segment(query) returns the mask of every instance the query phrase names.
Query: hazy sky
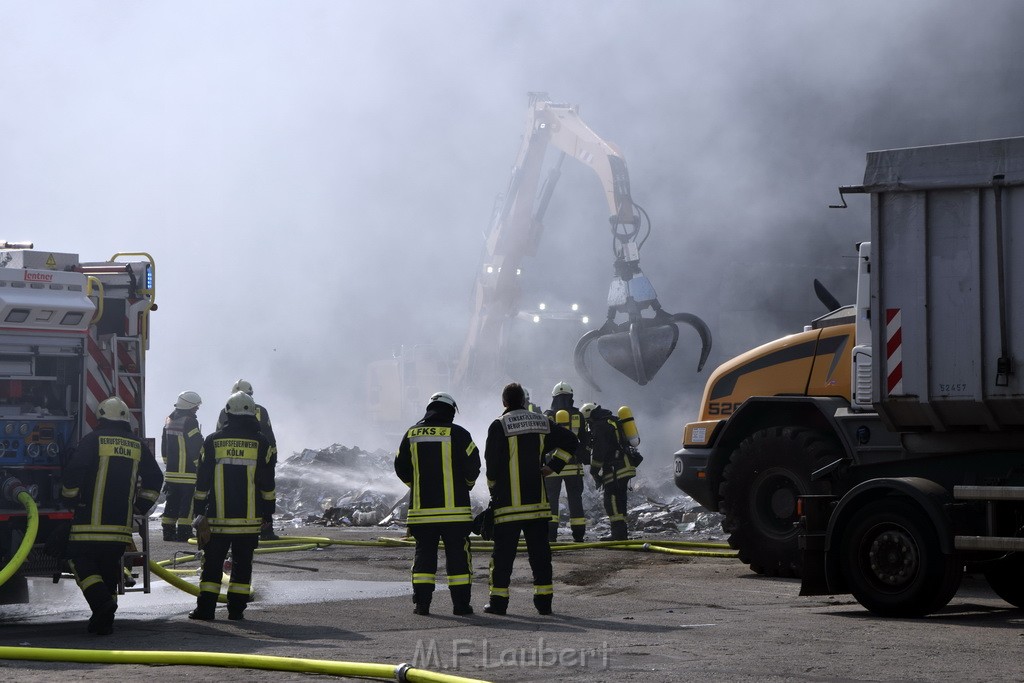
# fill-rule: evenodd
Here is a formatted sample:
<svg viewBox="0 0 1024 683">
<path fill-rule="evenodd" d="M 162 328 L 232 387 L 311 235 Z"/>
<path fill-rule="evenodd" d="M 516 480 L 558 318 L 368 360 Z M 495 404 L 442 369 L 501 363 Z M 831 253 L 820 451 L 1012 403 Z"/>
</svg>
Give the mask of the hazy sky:
<svg viewBox="0 0 1024 683">
<path fill-rule="evenodd" d="M 640 258 L 666 309 L 703 316 L 715 336 L 715 350 L 704 373 L 694 374 L 699 342 L 690 327 L 681 328 L 680 349 L 648 387 L 636 387 L 591 357 L 604 405 L 632 404 L 651 456 L 672 453 L 712 366 L 753 345 L 797 329 L 820 310 L 809 283 L 818 276 L 844 301 L 853 297 L 852 245 L 868 236 L 866 201 L 854 201 L 846 212 L 829 211 L 837 185 L 860 183 L 867 150 L 1024 134 L 1022 3 L 1013 1 L 865 0 L 855 3 L 794 2 L 578 1 L 401 2 L 397 1 L 5 2 L 0 5 L 0 236 L 99 261 L 118 251 L 148 251 L 157 259 L 158 311 L 153 314 L 148 387 L 148 432 L 154 436 L 180 390 L 193 389 L 206 399 L 199 418 L 210 429 L 233 381 L 245 376 L 272 414 L 283 454 L 333 444 L 394 447 L 364 419 L 364 367 L 399 345 L 430 343 L 457 352 L 468 324 L 471 290 L 495 196 L 506 188 L 532 90 L 578 105 L 588 125 L 619 148 L 629 164 L 634 198 L 650 215 L 655 229 Z M 569 163 L 547 217 L 541 250 L 524 272 L 524 300 L 577 301 L 600 321 L 612 272 L 606 208 L 595 176 Z M 560 378 L 575 382 L 570 348 L 545 351 L 565 354 L 565 376 L 522 376 L 540 402 Z M 497 395 L 490 404 L 464 410 L 465 425 L 482 441 L 487 419 L 501 411 Z M 578 403 L 594 398 L 579 385 Z"/>
</svg>

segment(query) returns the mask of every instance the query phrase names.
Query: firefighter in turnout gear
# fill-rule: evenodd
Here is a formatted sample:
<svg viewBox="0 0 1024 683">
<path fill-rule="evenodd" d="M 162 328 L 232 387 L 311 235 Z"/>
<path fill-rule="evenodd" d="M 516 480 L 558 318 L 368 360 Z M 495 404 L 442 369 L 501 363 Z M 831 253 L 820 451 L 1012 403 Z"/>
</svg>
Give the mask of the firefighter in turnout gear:
<svg viewBox="0 0 1024 683">
<path fill-rule="evenodd" d="M 586 404 L 581 412 L 587 415 L 587 421 L 584 442 L 591 454 L 590 470 L 598 488 L 603 488 L 605 510 L 609 517 L 612 535 L 607 540 L 626 540 L 628 536 L 626 517 L 628 484 L 636 474 L 635 466 L 639 464 L 640 456 L 630 445 L 622 423 L 618 416 L 598 405 Z"/>
<path fill-rule="evenodd" d="M 162 518 L 163 540 L 187 542 L 192 536 L 192 503 L 195 487 L 197 466 L 202 454 L 203 438 L 196 414 L 202 402 L 201 398 L 195 391 L 185 391 L 178 396 L 172 413 L 166 418 L 161 441 L 161 454 L 166 469 L 164 489 L 166 500 Z"/>
<path fill-rule="evenodd" d="M 164 477 L 152 452 L 130 429 L 128 406 L 119 398 L 111 397 L 100 403 L 97 410 L 98 424 L 96 429 L 83 437 L 63 472 L 61 498 L 75 511 L 65 553 L 77 583 L 93 612 L 88 624 L 89 631 L 103 636 L 112 632 L 120 576 L 123 570 L 122 557 L 128 544 L 132 542 L 133 514 L 146 514 L 157 500 Z"/>
<path fill-rule="evenodd" d="M 484 611 L 493 614 L 505 614 L 508 606 L 510 581 L 520 535 L 525 537 L 534 582 L 534 605 L 540 614 L 551 614 L 553 591 L 551 553 L 547 530 L 550 513 L 544 482 L 545 475 L 561 471 L 578 447 L 579 441 L 570 431 L 557 425 L 547 417 L 527 410 L 523 388 L 516 382 L 505 386 L 502 392 L 503 414 L 489 426 L 485 448 L 486 475 L 494 514 L 493 549 L 490 567 L 490 596 Z M 544 454 L 551 454 L 545 463 Z"/>
<path fill-rule="evenodd" d="M 562 485 L 564 481 L 570 517 L 570 523 L 573 539 L 577 542 L 583 542 L 586 526 L 586 520 L 582 498 L 584 487 L 584 467 L 589 461 L 586 449 L 580 448 L 560 472 L 549 475 L 545 478 L 546 492 L 550 505 L 549 541 L 556 541 L 559 522 L 559 501 Z M 568 415 L 568 424 L 564 425 L 578 438 L 581 434 L 583 421 L 580 411 L 575 407 L 572 387 L 565 382 L 560 382 L 553 387 L 551 408 L 544 413 L 550 418 L 555 419 L 558 412 L 564 410 Z"/>
<path fill-rule="evenodd" d="M 439 392 L 431 396 L 423 418 L 407 430 L 401 442 L 394 464 L 396 474 L 411 489 L 408 517 L 408 528 L 416 543 L 412 574 L 414 613 L 428 615 L 436 578 L 438 545 L 443 539 L 445 551 L 447 580 L 455 615 L 468 615 L 474 613 L 471 605 L 471 558 L 469 540 L 473 517 L 469 494 L 480 472 L 481 464 L 479 451 L 468 431 L 453 422 L 457 407 L 455 400 L 447 393 Z"/>
<path fill-rule="evenodd" d="M 268 410 L 260 404 L 255 404 L 256 415 L 259 425 L 260 431 L 274 450 L 274 454 L 272 466 L 276 468 L 277 456 L 277 445 Z M 260 540 L 279 540 L 279 536 L 274 533 L 272 516 L 268 516 L 262 520 L 260 532 Z M 251 383 L 244 379 L 240 379 L 232 386 L 231 393 L 242 392 L 253 397 L 253 388 Z M 221 429 L 227 424 L 227 413 L 223 408 L 217 421 L 217 430 Z"/>
<path fill-rule="evenodd" d="M 194 503 L 196 518 L 194 522 L 204 554 L 197 607 L 188 616 L 193 619 L 213 620 L 223 577 L 223 564 L 229 550 L 233 558 L 227 597 L 228 619 L 241 620 L 249 598 L 254 552 L 259 542 L 261 522 L 275 511 L 274 459 L 275 450 L 261 431 L 255 414 L 256 406 L 251 397 L 243 392 L 236 392 L 228 399 L 226 407 L 226 426 L 206 438 L 198 472 Z"/>
</svg>

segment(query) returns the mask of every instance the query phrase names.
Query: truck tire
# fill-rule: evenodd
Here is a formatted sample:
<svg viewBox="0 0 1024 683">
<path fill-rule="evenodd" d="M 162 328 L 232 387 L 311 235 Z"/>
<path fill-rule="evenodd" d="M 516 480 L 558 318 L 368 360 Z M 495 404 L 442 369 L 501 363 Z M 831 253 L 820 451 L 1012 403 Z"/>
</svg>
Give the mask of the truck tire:
<svg viewBox="0 0 1024 683">
<path fill-rule="evenodd" d="M 986 567 L 984 575 L 993 591 L 1001 598 L 1015 607 L 1024 609 L 1024 569 L 1024 555 L 1017 553 Z"/>
<path fill-rule="evenodd" d="M 838 446 L 817 431 L 796 427 L 775 427 L 756 432 L 739 444 L 724 469 L 722 482 L 719 489 L 723 530 L 730 534 L 728 541 L 731 547 L 738 550 L 739 559 L 757 573 L 771 576 L 800 577 L 801 559 L 794 523 L 798 521 L 796 506 L 798 496 L 805 494 L 826 494 L 830 492 L 828 482 L 812 482 L 810 476 L 815 466 L 838 457 Z"/>
<path fill-rule="evenodd" d="M 929 518 L 920 507 L 905 498 L 888 497 L 868 503 L 851 518 L 840 540 L 841 567 L 848 586 L 858 602 L 875 614 L 887 617 L 920 617 L 941 609 L 952 599 L 960 585 L 964 568 L 957 555 L 943 555 L 939 545 L 938 534 Z"/>
</svg>

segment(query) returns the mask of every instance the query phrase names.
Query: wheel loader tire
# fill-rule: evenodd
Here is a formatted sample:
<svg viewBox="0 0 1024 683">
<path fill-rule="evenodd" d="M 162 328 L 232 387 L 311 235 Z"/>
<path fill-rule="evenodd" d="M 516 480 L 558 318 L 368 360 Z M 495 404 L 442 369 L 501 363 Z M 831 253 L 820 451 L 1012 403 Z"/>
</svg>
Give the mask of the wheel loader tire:
<svg viewBox="0 0 1024 683">
<path fill-rule="evenodd" d="M 826 481 L 811 482 L 810 475 L 814 468 L 839 457 L 839 447 L 832 441 L 817 431 L 796 427 L 773 427 L 755 433 L 740 443 L 724 469 L 722 482 L 719 488 L 723 530 L 730 534 L 728 541 L 731 547 L 738 550 L 739 559 L 757 573 L 771 576 L 800 577 L 801 556 L 797 543 L 797 497 L 806 494 L 829 494 L 831 489 Z"/>
<path fill-rule="evenodd" d="M 1002 599 L 1018 608 L 1024 609 L 1024 555 L 1017 553 L 984 568 L 984 575 L 993 591 Z"/>
<path fill-rule="evenodd" d="M 938 533 L 927 516 L 918 505 L 905 498 L 888 497 L 868 503 L 851 518 L 839 542 L 842 570 L 848 586 L 856 599 L 871 612 L 884 617 L 920 617 L 941 609 L 951 600 L 960 586 L 964 569 L 963 562 L 955 555 L 944 555 L 940 549 Z"/>
</svg>

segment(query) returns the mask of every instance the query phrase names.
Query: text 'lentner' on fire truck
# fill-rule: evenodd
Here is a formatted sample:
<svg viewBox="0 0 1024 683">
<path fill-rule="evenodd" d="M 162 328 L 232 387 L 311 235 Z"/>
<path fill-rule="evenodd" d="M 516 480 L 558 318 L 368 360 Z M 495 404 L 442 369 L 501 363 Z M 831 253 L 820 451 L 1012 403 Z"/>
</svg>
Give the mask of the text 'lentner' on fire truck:
<svg viewBox="0 0 1024 683">
<path fill-rule="evenodd" d="M 145 439 L 145 359 L 149 341 L 149 312 L 155 309 L 155 263 L 146 253 L 118 253 L 105 262 L 82 262 L 76 254 L 33 250 L 33 244 L 0 242 L 0 602 L 28 601 L 27 576 L 59 576 L 62 562 L 44 553 L 44 543 L 57 526 L 73 517 L 71 511 L 60 508 L 61 472 L 79 439 L 97 426 L 96 407 L 109 396 L 119 396 L 129 407 L 132 430 Z M 144 568 L 144 589 L 148 592 L 149 580 L 145 542 L 141 552 L 125 559 Z"/>
</svg>

